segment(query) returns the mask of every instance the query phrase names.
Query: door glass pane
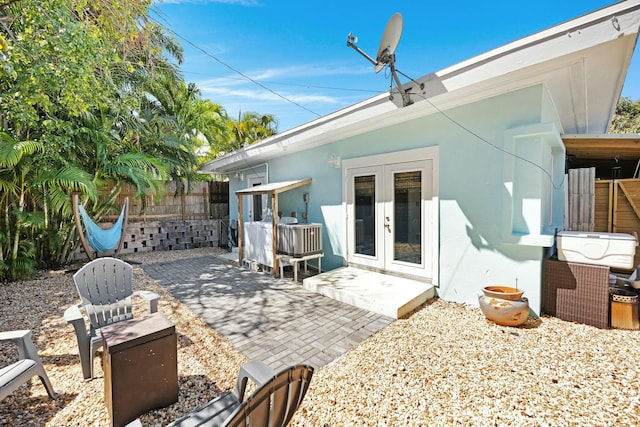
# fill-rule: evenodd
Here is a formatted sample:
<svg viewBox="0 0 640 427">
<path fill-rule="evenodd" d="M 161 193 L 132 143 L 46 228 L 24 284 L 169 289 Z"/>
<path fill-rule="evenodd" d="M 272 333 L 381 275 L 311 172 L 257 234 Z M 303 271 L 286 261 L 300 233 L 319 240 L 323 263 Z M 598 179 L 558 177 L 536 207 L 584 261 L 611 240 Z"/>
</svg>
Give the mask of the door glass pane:
<svg viewBox="0 0 640 427">
<path fill-rule="evenodd" d="M 421 235 L 422 235 L 422 214 L 421 209 L 422 205 L 421 184 L 421 171 L 394 173 L 394 223 L 393 227 L 394 233 L 394 260 L 408 262 L 417 264 L 421 264 L 422 260 Z"/>
<path fill-rule="evenodd" d="M 253 211 L 254 221 L 260 221 L 263 219 L 262 216 L 263 209 L 262 204 L 262 199 L 261 195 L 254 195 L 253 198 Z"/>
<path fill-rule="evenodd" d="M 355 233 L 355 253 L 360 254 L 374 256 L 376 255 L 375 241 L 376 237 L 375 222 L 375 194 L 376 190 L 375 185 L 375 175 L 354 177 L 355 221 L 354 227 Z"/>
<path fill-rule="evenodd" d="M 260 194 L 256 194 L 258 195 L 253 195 L 252 199 L 253 207 L 253 220 L 255 221 L 259 221 L 263 220 L 263 205 L 262 200 L 263 196 Z M 253 184 L 254 188 L 256 186 L 262 185 L 260 182 Z"/>
</svg>

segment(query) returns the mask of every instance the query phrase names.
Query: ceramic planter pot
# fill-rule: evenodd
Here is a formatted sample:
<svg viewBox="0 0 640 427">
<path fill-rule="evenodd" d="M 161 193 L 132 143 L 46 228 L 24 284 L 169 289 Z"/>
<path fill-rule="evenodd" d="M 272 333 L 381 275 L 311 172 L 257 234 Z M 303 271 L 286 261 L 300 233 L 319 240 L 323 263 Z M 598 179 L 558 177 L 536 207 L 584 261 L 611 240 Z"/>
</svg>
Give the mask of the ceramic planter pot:
<svg viewBox="0 0 640 427">
<path fill-rule="evenodd" d="M 503 286 L 488 286 L 483 288 L 483 294 L 479 295 L 479 305 L 481 310 L 487 319 L 497 324 L 505 326 L 519 326 L 527 321 L 529 313 L 529 306 L 528 299 L 522 296 L 524 292 L 515 288 Z"/>
<path fill-rule="evenodd" d="M 483 290 L 484 295 L 489 297 L 510 300 L 520 300 L 525 292 L 516 288 L 505 286 L 485 286 Z"/>
</svg>

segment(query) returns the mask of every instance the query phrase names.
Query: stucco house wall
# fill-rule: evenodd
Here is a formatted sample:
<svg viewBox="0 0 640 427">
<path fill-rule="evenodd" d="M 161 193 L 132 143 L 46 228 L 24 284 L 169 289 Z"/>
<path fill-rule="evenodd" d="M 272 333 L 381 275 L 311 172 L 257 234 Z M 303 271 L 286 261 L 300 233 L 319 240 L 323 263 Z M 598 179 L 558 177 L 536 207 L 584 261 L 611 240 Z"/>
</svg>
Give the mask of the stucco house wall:
<svg viewBox="0 0 640 427">
<path fill-rule="evenodd" d="M 424 259 L 433 255 L 434 270 L 425 269 L 425 279 L 436 285 L 438 295 L 448 300 L 477 305 L 477 295 L 483 285 L 510 285 L 523 289 L 534 312 L 541 312 L 543 261 L 553 243 L 554 231 L 563 227 L 565 150 L 561 134 L 599 134 L 606 132 L 614 111 L 637 39 L 640 22 L 640 0 L 626 0 L 595 11 L 410 82 L 397 89 L 411 94 L 411 105 L 402 106 L 398 95 L 392 100 L 383 93 L 205 164 L 203 171 L 229 174 L 231 195 L 251 185 L 246 178 L 258 166 L 269 183 L 312 178 L 312 184 L 280 194 L 279 209 L 285 216 L 296 210 L 298 218 L 306 208 L 301 195 L 310 193 L 308 221 L 323 223 L 324 269 L 334 269 L 356 258 L 349 246 L 348 191 L 356 165 L 372 161 L 384 163 L 385 155 L 402 163 L 415 154 L 436 153 L 430 161 L 437 161 L 434 178 L 436 214 L 427 218 L 423 211 L 424 222 L 435 217 L 434 250 L 424 250 Z M 389 224 L 376 223 L 375 229 L 383 233 Z M 382 168 L 385 184 L 392 180 L 387 169 Z M 230 198 L 232 217 L 237 209 L 237 200 Z M 234 179 L 239 171 L 243 181 Z"/>
<path fill-rule="evenodd" d="M 504 152 L 506 136 L 513 129 L 529 128 L 536 125 L 550 125 L 544 122 L 555 116 L 543 86 L 537 85 L 450 110 L 445 115 L 440 113 L 289 155 L 286 151 L 268 163 L 269 182 L 312 178 L 313 182 L 308 186 L 281 193 L 279 197 L 279 210 L 286 216 L 295 211 L 300 220 L 305 209 L 303 194 L 309 192 L 308 221 L 323 224 L 324 269 L 332 269 L 346 265 L 346 212 L 342 192 L 344 170 L 330 162 L 332 156 L 342 160 L 427 147 L 439 147 L 439 258 L 439 277 L 433 278 L 438 294 L 450 300 L 477 305 L 477 293 L 483 285 L 498 284 L 517 286 L 524 289 L 534 310 L 540 311 L 540 272 L 545 250 L 539 243 L 523 244 L 510 232 L 511 218 L 503 218 L 503 212 L 512 209 L 513 199 L 505 187 L 505 168 L 514 162 L 513 156 Z M 521 177 L 520 188 L 534 187 L 525 196 L 538 202 L 521 204 L 517 216 L 529 219 L 530 234 L 537 236 L 562 225 L 563 197 L 558 198 L 552 207 L 550 199 L 540 200 L 546 190 L 544 183 L 546 175 L 530 164 L 516 159 L 515 168 L 521 171 L 530 168 L 530 176 L 525 172 Z M 545 228 L 540 222 L 540 212 L 553 212 L 555 221 Z M 246 187 L 246 174 L 243 182 L 230 178 L 232 192 Z M 230 199 L 232 213 L 237 211 L 237 198 Z M 544 167 L 549 154 L 545 153 L 540 160 Z"/>
</svg>

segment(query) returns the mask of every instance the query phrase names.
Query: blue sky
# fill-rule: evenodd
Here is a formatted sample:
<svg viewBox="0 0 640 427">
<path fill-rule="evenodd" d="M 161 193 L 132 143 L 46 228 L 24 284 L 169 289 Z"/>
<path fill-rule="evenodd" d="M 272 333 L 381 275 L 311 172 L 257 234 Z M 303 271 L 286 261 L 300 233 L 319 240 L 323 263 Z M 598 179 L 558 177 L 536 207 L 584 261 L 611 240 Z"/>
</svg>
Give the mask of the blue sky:
<svg viewBox="0 0 640 427">
<path fill-rule="evenodd" d="M 275 115 L 281 132 L 388 90 L 391 81 L 385 70 L 376 75 L 371 64 L 346 44 L 349 31 L 358 37 L 358 47 L 375 58 L 382 33 L 390 17 L 397 12 L 403 15 L 404 29 L 396 54 L 396 68 L 408 76 L 417 78 L 455 64 L 492 49 L 614 3 L 606 0 L 586 0 L 574 1 L 540 0 L 535 2 L 505 1 L 475 1 L 439 2 L 407 0 L 383 1 L 345 1 L 325 0 L 312 2 L 280 0 L 169 0 L 155 4 L 155 19 L 176 34 L 185 51 L 185 61 L 180 67 L 187 81 L 196 83 L 204 96 L 223 106 L 231 117 L 237 118 L 240 111 Z M 635 100 L 640 99 L 640 54 L 636 48 L 622 94 Z M 256 84 L 239 74 L 239 72 L 261 84 Z"/>
</svg>

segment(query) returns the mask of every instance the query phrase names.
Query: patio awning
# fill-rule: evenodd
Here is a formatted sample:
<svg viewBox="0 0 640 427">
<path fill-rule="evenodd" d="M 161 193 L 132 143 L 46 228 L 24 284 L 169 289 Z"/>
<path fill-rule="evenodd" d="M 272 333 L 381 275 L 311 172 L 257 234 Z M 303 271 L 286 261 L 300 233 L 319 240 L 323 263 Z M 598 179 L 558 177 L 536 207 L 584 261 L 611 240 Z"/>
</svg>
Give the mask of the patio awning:
<svg viewBox="0 0 640 427">
<path fill-rule="evenodd" d="M 618 178 L 636 178 L 640 169 L 640 134 L 599 134 L 597 135 L 563 135 L 562 138 L 566 148 L 567 168 L 572 169 L 596 167 L 596 177 L 601 179 Z"/>
<path fill-rule="evenodd" d="M 302 180 L 288 181 L 269 183 L 256 186 L 236 191 L 236 194 L 239 196 L 245 195 L 262 194 L 276 194 L 309 184 L 313 181 L 310 177 Z"/>
<path fill-rule="evenodd" d="M 563 135 L 562 138 L 566 148 L 566 155 L 585 159 L 611 159 L 616 158 L 620 159 L 637 161 L 640 157 L 640 134 L 603 134 L 599 135 Z"/>
<path fill-rule="evenodd" d="M 278 262 L 277 254 L 278 246 L 277 223 L 278 201 L 278 195 L 283 192 L 310 184 L 313 180 L 310 178 L 300 180 L 276 182 L 260 185 L 236 191 L 236 195 L 238 199 L 238 249 L 239 263 L 243 264 L 244 255 L 243 236 L 244 230 L 243 207 L 243 196 L 265 194 L 270 195 L 273 215 L 271 219 L 272 235 L 272 246 L 271 250 L 272 256 L 273 273 L 277 278 L 278 272 Z"/>
</svg>

